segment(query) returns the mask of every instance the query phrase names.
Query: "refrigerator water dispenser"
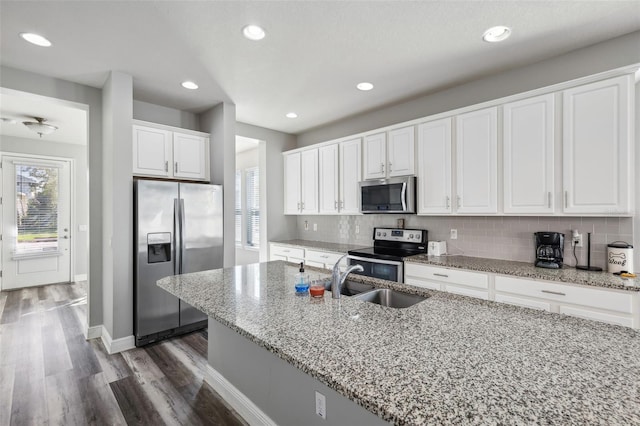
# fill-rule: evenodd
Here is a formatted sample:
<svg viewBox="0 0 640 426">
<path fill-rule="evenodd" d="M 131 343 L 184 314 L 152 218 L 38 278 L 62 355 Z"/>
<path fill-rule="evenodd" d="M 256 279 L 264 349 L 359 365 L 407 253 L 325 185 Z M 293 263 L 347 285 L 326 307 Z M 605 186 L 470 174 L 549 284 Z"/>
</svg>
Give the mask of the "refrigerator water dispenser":
<svg viewBox="0 0 640 426">
<path fill-rule="evenodd" d="M 154 263 L 171 262 L 171 233 L 149 233 L 147 236 L 147 241 L 148 263 L 150 264 Z"/>
</svg>

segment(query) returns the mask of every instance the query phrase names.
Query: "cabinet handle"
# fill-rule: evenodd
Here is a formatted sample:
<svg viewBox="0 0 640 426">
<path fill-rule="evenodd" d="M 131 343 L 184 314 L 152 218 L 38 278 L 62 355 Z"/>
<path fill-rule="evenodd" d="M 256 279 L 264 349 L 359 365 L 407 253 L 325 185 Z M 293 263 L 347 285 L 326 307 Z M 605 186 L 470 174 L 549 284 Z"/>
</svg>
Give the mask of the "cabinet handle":
<svg viewBox="0 0 640 426">
<path fill-rule="evenodd" d="M 299 201 L 297 204 L 297 208 L 300 212 L 301 210 L 301 204 Z"/>
<path fill-rule="evenodd" d="M 178 162 L 175 162 L 175 173 L 179 172 L 178 171 Z"/>
<path fill-rule="evenodd" d="M 303 201 L 301 204 L 301 211 L 304 210 L 305 207 L 304 206 L 305 203 Z"/>
<path fill-rule="evenodd" d="M 444 274 L 435 273 L 432 275 L 436 276 L 448 278 L 448 275 Z"/>
<path fill-rule="evenodd" d="M 337 211 L 338 207 L 338 201 L 335 201 L 334 203 L 334 207 Z"/>
<path fill-rule="evenodd" d="M 457 198 L 457 206 L 455 206 L 459 209 L 462 203 L 461 202 L 461 196 L 458 195 Z"/>
<path fill-rule="evenodd" d="M 568 191 L 565 190 L 564 194 L 565 208 L 569 207 L 568 206 Z"/>
<path fill-rule="evenodd" d="M 381 172 L 384 173 L 384 163 L 381 163 Z"/>
<path fill-rule="evenodd" d="M 446 208 L 449 209 L 450 207 L 450 197 L 448 196 L 446 196 Z"/>
<path fill-rule="evenodd" d="M 548 192 L 548 207 L 551 208 L 551 204 L 552 196 L 551 192 Z"/>
<path fill-rule="evenodd" d="M 326 255 L 323 255 L 319 257 L 323 258 L 327 258 L 330 256 Z"/>
<path fill-rule="evenodd" d="M 341 200 L 340 203 L 340 208 L 343 209 L 344 209 L 344 200 Z"/>
<path fill-rule="evenodd" d="M 390 161 L 388 164 L 388 169 L 390 173 L 392 170 L 392 164 Z"/>
<path fill-rule="evenodd" d="M 168 172 L 168 161 L 165 161 L 165 172 Z"/>
<path fill-rule="evenodd" d="M 566 294 L 561 292 L 552 291 L 546 290 L 541 290 L 541 292 L 551 294 L 557 295 L 566 296 Z"/>
<path fill-rule="evenodd" d="M 283 250 L 284 253 L 288 253 L 291 251 L 288 249 Z"/>
</svg>

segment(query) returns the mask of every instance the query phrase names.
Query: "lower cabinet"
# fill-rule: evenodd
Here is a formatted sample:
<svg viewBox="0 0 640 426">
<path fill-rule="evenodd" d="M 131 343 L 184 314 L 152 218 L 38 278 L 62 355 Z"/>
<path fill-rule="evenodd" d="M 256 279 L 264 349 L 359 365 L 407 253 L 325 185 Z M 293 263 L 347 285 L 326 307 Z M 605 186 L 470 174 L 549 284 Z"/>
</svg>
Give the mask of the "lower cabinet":
<svg viewBox="0 0 640 426">
<path fill-rule="evenodd" d="M 288 245 L 283 245 L 275 243 L 270 243 L 269 260 L 282 260 L 297 263 L 303 262 L 308 266 L 327 269 L 332 269 L 335 264 L 345 253 L 339 253 L 313 249 L 293 247 Z M 346 258 L 341 263 L 341 268 L 346 268 L 347 264 Z"/>
<path fill-rule="evenodd" d="M 536 280 L 456 269 L 411 263 L 405 263 L 405 283 L 419 287 L 442 291 L 534 309 L 557 313 L 640 329 L 640 292 L 631 292 L 622 290 L 598 288 L 579 285 Z"/>
<path fill-rule="evenodd" d="M 296 248 L 289 246 L 280 245 L 274 244 L 270 244 L 270 252 L 269 256 L 270 260 L 282 260 L 295 263 L 299 263 L 304 261 L 304 254 L 305 250 L 301 248 Z"/>
</svg>

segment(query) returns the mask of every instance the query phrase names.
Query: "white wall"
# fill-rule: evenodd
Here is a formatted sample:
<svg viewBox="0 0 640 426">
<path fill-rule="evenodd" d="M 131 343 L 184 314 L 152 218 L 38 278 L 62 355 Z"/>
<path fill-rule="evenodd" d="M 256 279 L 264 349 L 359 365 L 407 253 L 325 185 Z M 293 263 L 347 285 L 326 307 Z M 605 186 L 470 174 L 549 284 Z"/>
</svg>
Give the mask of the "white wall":
<svg viewBox="0 0 640 426">
<path fill-rule="evenodd" d="M 200 120 L 198 115 L 193 113 L 172 108 L 166 107 L 137 100 L 133 100 L 133 118 L 139 120 L 187 129 L 200 131 Z"/>
<path fill-rule="evenodd" d="M 284 215 L 284 168 L 282 152 L 296 148 L 296 138 L 292 135 L 244 123 L 237 123 L 237 135 L 257 139 L 262 141 L 259 146 L 260 170 L 260 182 L 266 183 L 261 186 L 260 200 L 262 217 L 267 226 L 261 227 L 260 241 L 267 241 L 291 239 L 296 238 L 296 217 Z M 268 244 L 262 244 L 260 248 L 260 261 L 268 261 Z"/>
<path fill-rule="evenodd" d="M 76 225 L 71 234 L 73 246 L 72 250 L 75 266 L 74 275 L 80 275 L 87 274 L 88 264 L 88 232 L 78 230 L 78 225 L 87 225 L 89 221 L 89 205 L 87 171 L 87 149 L 84 145 L 60 143 L 39 139 L 31 139 L 8 136 L 2 136 L 0 150 L 6 153 L 26 154 L 69 158 L 74 160 L 75 173 L 72 177 L 75 191 L 74 196 L 76 201 L 75 208 L 72 213 Z"/>
<path fill-rule="evenodd" d="M 88 326 L 96 326 L 102 324 L 102 189 L 102 94 L 100 89 L 86 86 L 18 69 L 2 66 L 0 70 L 0 87 L 21 91 L 82 104 L 88 106 L 88 143 L 87 148 L 89 180 L 89 204 L 90 236 L 88 300 Z"/>
</svg>

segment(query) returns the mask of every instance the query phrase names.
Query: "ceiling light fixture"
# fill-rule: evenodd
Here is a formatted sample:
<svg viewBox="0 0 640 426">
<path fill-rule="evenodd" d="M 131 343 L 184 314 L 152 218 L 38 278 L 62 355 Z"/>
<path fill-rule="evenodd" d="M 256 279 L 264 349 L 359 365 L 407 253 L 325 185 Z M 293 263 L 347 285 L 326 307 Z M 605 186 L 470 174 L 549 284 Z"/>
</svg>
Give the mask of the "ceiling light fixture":
<svg viewBox="0 0 640 426">
<path fill-rule="evenodd" d="M 26 41 L 35 45 L 43 47 L 50 47 L 52 44 L 49 40 L 42 36 L 34 33 L 20 33 L 20 36 Z"/>
<path fill-rule="evenodd" d="M 367 91 L 372 90 L 374 86 L 371 83 L 367 82 L 362 82 L 356 85 L 357 89 L 361 90 L 362 91 Z"/>
<path fill-rule="evenodd" d="M 511 34 L 511 28 L 504 26 L 496 26 L 491 28 L 490 28 L 484 32 L 483 36 L 483 40 L 487 42 L 500 42 L 506 40 Z"/>
<path fill-rule="evenodd" d="M 43 134 L 51 134 L 59 128 L 49 124 L 44 123 L 46 119 L 39 117 L 34 117 L 35 121 L 36 122 L 26 121 L 22 123 L 29 129 L 37 133 L 42 137 Z"/>
<path fill-rule="evenodd" d="M 294 112 L 290 112 L 286 114 L 286 117 L 289 118 L 296 118 L 299 116 Z"/>
<path fill-rule="evenodd" d="M 264 38 L 266 34 L 264 30 L 264 29 L 259 26 L 255 25 L 247 25 L 242 29 L 243 34 L 247 39 L 251 40 L 256 41 L 260 40 Z"/>
<path fill-rule="evenodd" d="M 182 87 L 192 90 L 198 89 L 199 87 L 195 82 L 189 81 L 185 81 L 181 83 Z"/>
</svg>

